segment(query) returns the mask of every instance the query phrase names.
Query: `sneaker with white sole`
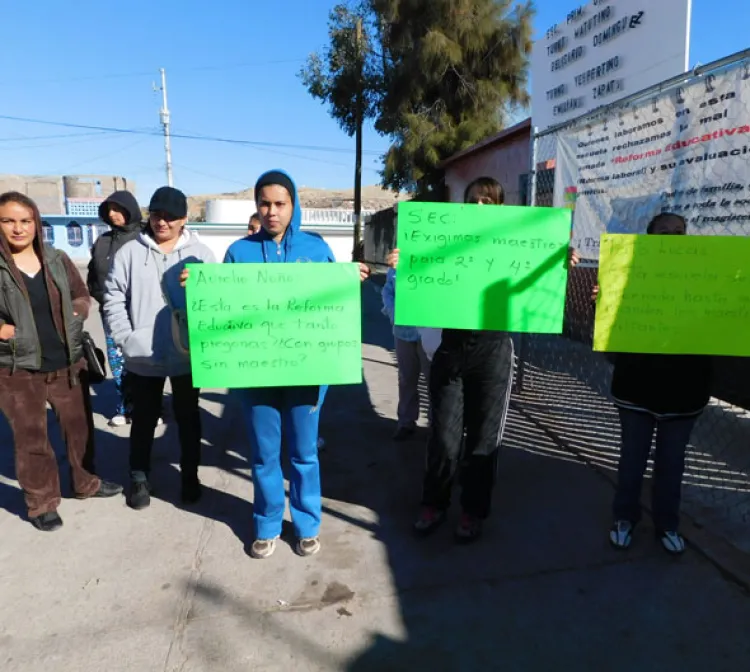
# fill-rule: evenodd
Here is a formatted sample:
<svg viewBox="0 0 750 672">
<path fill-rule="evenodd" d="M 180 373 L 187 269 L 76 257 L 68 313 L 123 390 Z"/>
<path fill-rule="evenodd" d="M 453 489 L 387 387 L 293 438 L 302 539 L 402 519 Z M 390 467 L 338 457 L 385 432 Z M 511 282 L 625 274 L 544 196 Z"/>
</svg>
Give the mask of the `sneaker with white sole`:
<svg viewBox="0 0 750 672">
<path fill-rule="evenodd" d="M 300 556 L 311 556 L 317 554 L 321 549 L 320 541 L 318 537 L 314 537 L 310 538 L 302 538 L 298 540 L 296 550 Z"/>
<path fill-rule="evenodd" d="M 122 414 L 117 414 L 110 419 L 108 423 L 110 427 L 122 427 L 130 424 L 130 419 L 126 416 Z"/>
<path fill-rule="evenodd" d="M 673 555 L 679 555 L 685 552 L 686 548 L 685 541 L 679 533 L 675 531 L 664 531 L 658 535 L 662 545 L 667 552 Z"/>
<path fill-rule="evenodd" d="M 417 520 L 413 523 L 413 531 L 418 536 L 426 536 L 430 534 L 434 531 L 444 522 L 446 515 L 445 511 L 436 508 L 432 506 L 423 505 L 420 510 Z"/>
<path fill-rule="evenodd" d="M 634 526 L 630 521 L 623 520 L 619 520 L 614 522 L 609 534 L 610 543 L 617 549 L 625 549 L 629 548 L 632 542 L 632 538 Z"/>
<path fill-rule="evenodd" d="M 252 557 L 259 559 L 265 559 L 272 556 L 276 548 L 278 537 L 276 537 L 269 539 L 256 539 L 253 543 L 250 550 Z"/>
</svg>

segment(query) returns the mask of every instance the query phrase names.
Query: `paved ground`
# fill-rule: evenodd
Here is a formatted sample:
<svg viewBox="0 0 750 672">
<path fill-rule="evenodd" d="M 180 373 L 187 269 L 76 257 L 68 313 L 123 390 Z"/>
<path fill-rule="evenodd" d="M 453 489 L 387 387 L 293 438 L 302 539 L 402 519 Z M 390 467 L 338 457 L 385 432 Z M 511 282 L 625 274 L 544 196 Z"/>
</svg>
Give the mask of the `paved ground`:
<svg viewBox="0 0 750 672">
<path fill-rule="evenodd" d="M 556 447 L 528 416 L 514 412 L 503 451 L 493 517 L 482 542 L 472 547 L 455 547 L 448 527 L 426 542 L 412 539 L 408 527 L 418 501 L 423 442 L 397 447 L 388 440 L 394 424 L 396 371 L 374 290 L 365 286 L 364 385 L 332 391 L 323 412 L 326 448 L 321 457 L 325 496 L 324 551 L 313 559 L 299 559 L 285 543 L 269 561 L 251 561 L 243 549 L 251 537 L 252 488 L 247 467 L 247 448 L 236 412 L 220 392 L 205 392 L 205 500 L 192 510 L 180 507 L 175 427 L 168 424 L 155 449 L 154 478 L 158 497 L 148 511 L 135 513 L 121 500 L 82 502 L 66 498 L 60 510 L 66 525 L 60 532 L 44 536 L 22 521 L 21 496 L 13 480 L 10 432 L 0 426 L 0 529 L 0 669 L 4 672 L 74 672 L 304 670 L 629 670 L 734 671 L 750 666 L 750 598 L 692 550 L 677 562 L 663 554 L 644 528 L 634 551 L 622 555 L 610 550 L 606 541 L 612 486 L 601 476 Z M 104 388 L 96 399 L 100 472 L 108 478 L 125 478 L 128 430 L 109 431 L 101 414 L 111 411 L 111 391 Z"/>
</svg>

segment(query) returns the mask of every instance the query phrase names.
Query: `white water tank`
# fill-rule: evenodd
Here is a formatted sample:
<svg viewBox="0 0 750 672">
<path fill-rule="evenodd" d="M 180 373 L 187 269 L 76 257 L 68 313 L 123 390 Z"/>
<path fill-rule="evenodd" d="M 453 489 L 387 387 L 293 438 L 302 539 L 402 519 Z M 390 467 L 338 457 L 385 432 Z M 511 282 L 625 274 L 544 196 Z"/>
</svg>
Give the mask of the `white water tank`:
<svg viewBox="0 0 750 672">
<path fill-rule="evenodd" d="M 228 224 L 247 224 L 251 215 L 256 211 L 255 203 L 251 200 L 219 199 L 215 199 L 206 201 L 205 219 L 207 223 Z"/>
</svg>

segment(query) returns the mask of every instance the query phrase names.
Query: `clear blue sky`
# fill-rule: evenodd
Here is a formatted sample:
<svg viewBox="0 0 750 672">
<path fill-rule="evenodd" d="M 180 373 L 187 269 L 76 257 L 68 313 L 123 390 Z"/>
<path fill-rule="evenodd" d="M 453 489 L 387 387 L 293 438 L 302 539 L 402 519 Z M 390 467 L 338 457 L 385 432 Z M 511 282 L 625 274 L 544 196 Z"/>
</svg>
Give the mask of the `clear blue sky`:
<svg viewBox="0 0 750 672">
<path fill-rule="evenodd" d="M 311 99 L 296 75 L 306 56 L 326 44 L 328 11 L 335 3 L 329 0 L 288 0 L 274 3 L 243 0 L 175 0 L 114 2 L 38 0 L 5 7 L 0 76 L 4 91 L 0 115 L 130 129 L 158 129 L 159 95 L 151 91 L 161 66 L 167 69 L 169 98 L 174 132 L 249 140 L 286 147 L 237 146 L 175 138 L 173 144 L 175 183 L 188 193 L 234 191 L 252 184 L 260 172 L 271 167 L 286 167 L 300 185 L 330 188 L 349 188 L 353 179 L 353 143 L 328 116 L 325 106 Z M 0 173 L 33 174 L 97 173 L 126 175 L 137 181 L 140 201 L 165 182 L 163 141 L 160 137 L 108 134 L 57 137 L 86 131 L 0 119 Z M 748 47 L 747 0 L 694 0 L 690 63 L 705 63 Z M 537 0 L 537 34 L 564 17 L 576 3 L 570 0 Z M 365 138 L 364 183 L 377 183 L 378 156 L 388 144 L 369 128 Z M 319 146 L 337 151 L 318 151 Z"/>
</svg>

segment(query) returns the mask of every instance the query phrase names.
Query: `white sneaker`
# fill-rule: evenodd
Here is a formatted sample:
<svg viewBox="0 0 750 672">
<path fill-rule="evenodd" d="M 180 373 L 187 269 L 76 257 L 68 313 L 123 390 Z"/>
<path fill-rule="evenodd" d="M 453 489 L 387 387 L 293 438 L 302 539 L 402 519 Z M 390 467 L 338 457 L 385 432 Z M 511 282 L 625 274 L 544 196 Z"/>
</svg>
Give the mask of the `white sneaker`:
<svg viewBox="0 0 750 672">
<path fill-rule="evenodd" d="M 677 531 L 665 531 L 660 536 L 660 540 L 665 550 L 672 555 L 679 555 L 685 552 L 686 548 L 685 541 Z"/>
<path fill-rule="evenodd" d="M 130 423 L 130 420 L 124 415 L 119 414 L 114 416 L 109 420 L 108 424 L 112 427 L 120 427 L 125 426 Z"/>
<path fill-rule="evenodd" d="M 622 520 L 617 520 L 613 525 L 609 534 L 610 543 L 616 548 L 621 549 L 625 549 L 629 548 L 632 542 L 633 526 L 630 521 Z"/>
<path fill-rule="evenodd" d="M 269 539 L 256 539 L 251 546 L 251 556 L 257 559 L 265 559 L 272 556 L 276 548 L 277 537 Z"/>
<path fill-rule="evenodd" d="M 296 551 L 301 556 L 311 556 L 316 554 L 320 551 L 321 547 L 320 541 L 318 537 L 314 537 L 312 538 L 303 538 L 298 540 Z"/>
</svg>

